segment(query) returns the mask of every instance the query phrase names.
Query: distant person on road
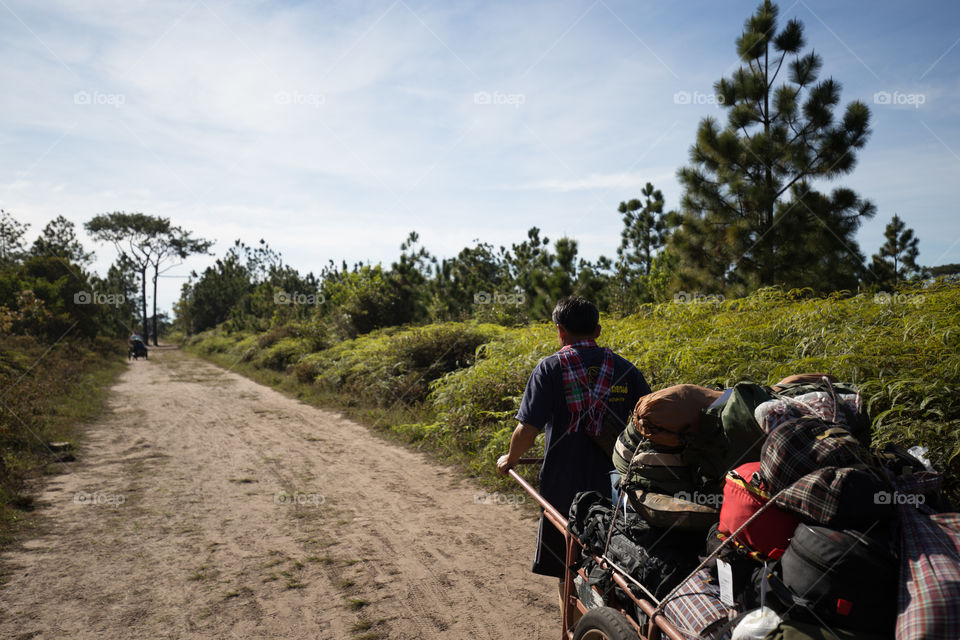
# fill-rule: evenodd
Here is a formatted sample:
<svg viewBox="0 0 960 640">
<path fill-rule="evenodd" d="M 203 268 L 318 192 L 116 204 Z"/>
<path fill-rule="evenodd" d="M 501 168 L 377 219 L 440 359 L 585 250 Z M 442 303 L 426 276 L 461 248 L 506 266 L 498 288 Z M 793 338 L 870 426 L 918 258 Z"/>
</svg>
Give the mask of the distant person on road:
<svg viewBox="0 0 960 640">
<path fill-rule="evenodd" d="M 598 308 L 583 297 L 573 296 L 559 300 L 552 315 L 561 349 L 541 361 L 530 376 L 516 418 L 519 423 L 512 436 L 508 453 L 499 458 L 497 465 L 499 474 L 506 474 L 531 447 L 540 431 L 545 432 L 545 453 L 540 475 L 540 494 L 566 517 L 576 493 L 583 491 L 597 491 L 609 496 L 611 489 L 610 473 L 613 469 L 611 456 L 600 447 L 589 434 L 598 434 L 605 421 L 620 430 L 626 427 L 632 411 L 640 397 L 650 392 L 650 387 L 635 366 L 609 349 L 599 347 L 595 341 L 601 331 Z M 541 514 L 533 573 L 560 578 L 561 598 L 565 566 L 565 547 L 563 535 Z"/>
</svg>

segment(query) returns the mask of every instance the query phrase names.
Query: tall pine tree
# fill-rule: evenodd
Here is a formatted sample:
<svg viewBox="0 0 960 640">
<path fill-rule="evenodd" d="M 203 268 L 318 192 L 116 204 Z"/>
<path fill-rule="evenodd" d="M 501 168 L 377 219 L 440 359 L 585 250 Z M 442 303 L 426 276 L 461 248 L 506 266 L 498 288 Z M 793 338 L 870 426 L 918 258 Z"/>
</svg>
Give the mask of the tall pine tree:
<svg viewBox="0 0 960 640">
<path fill-rule="evenodd" d="M 634 199 L 620 203 L 618 210 L 623 216 L 624 227 L 621 233 L 621 244 L 617 251 L 616 273 L 618 289 L 615 301 L 620 310 L 625 311 L 632 309 L 638 304 L 652 301 L 653 297 L 648 282 L 655 259 L 664 246 L 668 229 L 668 217 L 675 217 L 677 213 L 664 214 L 664 195 L 649 182 L 641 192 L 644 200 Z"/>
<path fill-rule="evenodd" d="M 91 252 L 87 252 L 77 238 L 75 224 L 60 215 L 45 226 L 32 246 L 30 251 L 32 255 L 43 257 L 56 257 L 81 266 L 88 266 L 92 261 L 95 255 Z"/>
<path fill-rule="evenodd" d="M 665 242 L 666 224 L 663 212 L 664 204 L 663 194 L 659 189 L 655 189 L 651 183 L 647 183 L 641 193 L 644 197 L 643 201 L 636 199 L 620 203 L 618 210 L 623 216 L 624 228 L 621 233 L 621 244 L 617 251 L 618 257 L 618 271 L 626 273 L 649 275 L 653 259 Z"/>
<path fill-rule="evenodd" d="M 701 121 L 696 141 L 690 151 L 690 165 L 677 171 L 683 189 L 681 226 L 671 235 L 670 248 L 680 261 L 674 285 L 687 290 L 741 294 L 761 286 L 811 287 L 819 291 L 857 287 L 864 260 L 853 237 L 863 220 L 874 216 L 876 208 L 849 189 L 838 188 L 827 194 L 814 190 L 814 180 L 831 180 L 851 172 L 855 165 L 855 151 L 863 147 L 869 136 L 869 110 L 860 100 L 848 104 L 840 120 L 833 113 L 840 101 L 840 84 L 831 78 L 817 81 L 823 60 L 814 52 L 804 54 L 803 24 L 794 18 L 778 30 L 778 6 L 766 0 L 745 23 L 743 32 L 736 42 L 742 64 L 736 72 L 714 84 L 718 100 L 727 112 L 726 127 L 710 116 Z"/>
</svg>

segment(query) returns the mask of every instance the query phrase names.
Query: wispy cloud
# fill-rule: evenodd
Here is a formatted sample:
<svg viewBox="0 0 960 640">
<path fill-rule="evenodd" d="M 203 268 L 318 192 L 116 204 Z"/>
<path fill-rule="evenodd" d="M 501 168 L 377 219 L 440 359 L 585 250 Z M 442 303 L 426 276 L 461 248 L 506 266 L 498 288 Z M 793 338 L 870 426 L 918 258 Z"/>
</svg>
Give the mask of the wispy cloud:
<svg viewBox="0 0 960 640">
<path fill-rule="evenodd" d="M 724 118 L 721 108 L 697 97 L 710 95 L 712 83 L 735 62 L 733 41 L 750 9 L 669 3 L 654 6 L 586 0 L 468 4 L 421 1 L 305 3 L 186 0 L 160 3 L 70 2 L 37 3 L 3 0 L 15 14 L 0 22 L 4 100 L 0 108 L 1 171 L 0 204 L 38 229 L 59 213 L 79 224 L 100 212 L 120 209 L 169 216 L 226 247 L 238 236 L 251 243 L 263 236 L 298 268 L 317 269 L 328 260 L 391 260 L 407 232 L 416 228 L 433 252 L 448 256 L 477 237 L 497 245 L 520 241 L 526 228 L 537 224 L 551 237 L 566 233 L 581 238 L 584 254 L 612 253 L 619 240 L 618 201 L 636 196 L 648 180 L 664 191 L 670 209 L 679 203 L 675 169 L 685 163 L 699 119 L 707 115 Z M 955 36 L 936 19 L 898 42 L 896 56 L 876 41 L 877 21 L 899 21 L 898 7 L 881 3 L 863 26 L 856 10 L 810 1 L 816 20 L 797 10 L 816 49 L 827 48 L 825 74 L 841 69 L 845 101 L 859 97 L 872 105 L 877 133 L 862 155 L 862 169 L 850 181 L 881 206 L 875 231 L 897 210 L 911 223 L 910 198 L 883 187 L 883 178 L 908 165 L 926 193 L 925 209 L 947 209 L 955 200 L 955 182 L 933 177 L 956 162 L 945 149 L 960 149 L 955 90 L 946 71 L 956 68 Z M 874 107 L 871 96 L 879 90 L 922 91 L 930 97 L 920 109 Z M 960 235 L 956 221 L 929 226 L 923 215 L 916 226 L 922 245 Z M 922 153 L 898 158 L 895 149 L 911 147 L 892 133 L 929 143 Z M 881 84 L 837 41 L 837 36 L 883 79 Z M 113 255 L 102 247 L 97 268 L 104 269 Z M 200 268 L 207 262 L 197 257 L 182 268 Z M 170 290 L 160 302 L 167 307 L 178 292 Z M 920 77 L 935 59 L 936 70 Z"/>
<path fill-rule="evenodd" d="M 628 195 L 636 195 L 647 182 L 660 183 L 669 180 L 673 177 L 673 171 L 660 168 L 653 170 L 646 170 L 605 174 L 592 174 L 579 178 L 548 178 L 506 188 L 517 190 L 540 190 L 560 192 L 565 192 L 587 190 L 619 190 Z"/>
</svg>

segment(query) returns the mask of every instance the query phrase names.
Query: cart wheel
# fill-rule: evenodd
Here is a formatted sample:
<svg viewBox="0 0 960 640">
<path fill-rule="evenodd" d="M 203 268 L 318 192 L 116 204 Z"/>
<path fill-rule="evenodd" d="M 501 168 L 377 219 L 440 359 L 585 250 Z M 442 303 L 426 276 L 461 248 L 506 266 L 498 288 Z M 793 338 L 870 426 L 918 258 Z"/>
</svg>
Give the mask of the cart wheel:
<svg viewBox="0 0 960 640">
<path fill-rule="evenodd" d="M 625 616 L 618 611 L 609 607 L 601 607 L 589 611 L 582 617 L 575 630 L 574 640 L 636 640 L 639 636 L 636 630 L 628 621 Z"/>
</svg>

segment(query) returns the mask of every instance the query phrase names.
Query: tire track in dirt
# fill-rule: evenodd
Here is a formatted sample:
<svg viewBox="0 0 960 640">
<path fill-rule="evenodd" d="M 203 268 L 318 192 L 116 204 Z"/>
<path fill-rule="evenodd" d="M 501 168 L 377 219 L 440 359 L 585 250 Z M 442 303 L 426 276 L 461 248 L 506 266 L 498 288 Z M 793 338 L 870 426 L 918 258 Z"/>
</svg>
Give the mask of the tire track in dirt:
<svg viewBox="0 0 960 640">
<path fill-rule="evenodd" d="M 38 500 L 41 522 L 34 536 L 3 556 L 5 583 L 0 598 L 0 638 L 391 638 L 553 638 L 558 628 L 554 581 L 528 573 L 536 521 L 521 509 L 476 500 L 482 489 L 418 453 L 385 441 L 355 423 L 301 403 L 244 378 L 174 350 L 155 349 L 149 361 L 133 362 L 112 392 L 106 416 L 89 427 L 83 451 L 67 473 L 51 477 Z"/>
</svg>

